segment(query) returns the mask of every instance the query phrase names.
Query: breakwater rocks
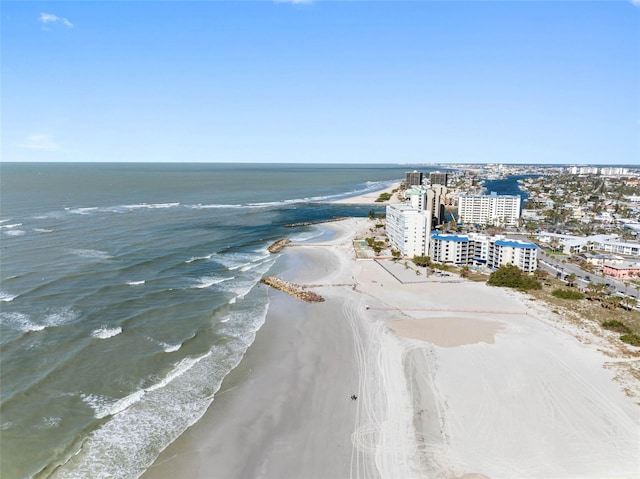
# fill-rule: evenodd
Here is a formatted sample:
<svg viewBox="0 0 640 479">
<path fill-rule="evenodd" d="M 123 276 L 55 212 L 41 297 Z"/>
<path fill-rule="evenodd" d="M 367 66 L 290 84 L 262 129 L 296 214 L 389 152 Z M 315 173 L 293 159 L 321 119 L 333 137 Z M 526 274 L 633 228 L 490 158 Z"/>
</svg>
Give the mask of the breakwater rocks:
<svg viewBox="0 0 640 479">
<path fill-rule="evenodd" d="M 273 276 L 262 278 L 261 282 L 281 291 L 308 302 L 323 302 L 325 298 L 315 293 L 307 290 L 302 286 L 281 279 Z"/>
<path fill-rule="evenodd" d="M 288 227 L 295 227 L 306 226 L 325 223 L 341 221 L 347 218 L 348 217 L 334 217 L 334 218 L 326 220 L 322 220 L 307 222 L 294 223 L 290 224 L 286 224 L 283 226 Z"/>
<path fill-rule="evenodd" d="M 270 253 L 276 253 L 282 250 L 286 245 L 290 243 L 290 239 L 280 239 L 267 248 Z"/>
</svg>

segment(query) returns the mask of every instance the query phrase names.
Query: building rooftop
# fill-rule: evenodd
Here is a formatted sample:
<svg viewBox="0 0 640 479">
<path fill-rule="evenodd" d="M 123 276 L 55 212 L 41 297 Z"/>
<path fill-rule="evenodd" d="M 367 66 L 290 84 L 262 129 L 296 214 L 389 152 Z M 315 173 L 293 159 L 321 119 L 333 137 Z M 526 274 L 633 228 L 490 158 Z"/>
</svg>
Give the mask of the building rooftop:
<svg viewBox="0 0 640 479">
<path fill-rule="evenodd" d="M 505 246 L 526 249 L 534 249 L 538 247 L 535 244 L 517 240 L 498 240 L 494 243 L 499 246 Z"/>
<path fill-rule="evenodd" d="M 446 234 L 434 232 L 432 232 L 431 238 L 434 239 L 447 241 L 462 242 L 469 242 L 469 238 L 466 236 L 461 236 L 450 234 Z"/>
</svg>

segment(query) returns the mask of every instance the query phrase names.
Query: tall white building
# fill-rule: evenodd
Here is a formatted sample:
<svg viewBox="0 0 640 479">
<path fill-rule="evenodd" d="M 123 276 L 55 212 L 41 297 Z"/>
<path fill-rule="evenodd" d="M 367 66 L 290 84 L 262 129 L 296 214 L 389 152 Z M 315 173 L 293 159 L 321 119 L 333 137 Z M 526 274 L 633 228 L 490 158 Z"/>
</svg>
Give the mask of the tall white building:
<svg viewBox="0 0 640 479">
<path fill-rule="evenodd" d="M 426 210 L 431 213 L 433 226 L 445 222 L 445 208 L 447 188 L 443 185 L 434 185 L 430 187 L 414 187 L 406 191 L 405 195 L 408 199 L 412 207 L 419 210 Z"/>
<path fill-rule="evenodd" d="M 459 221 L 468 224 L 496 225 L 517 226 L 520 215 L 521 196 L 517 195 L 498 195 L 494 192 L 489 195 L 459 195 Z"/>
<path fill-rule="evenodd" d="M 392 246 L 398 250 L 404 256 L 410 257 L 419 256 L 424 256 L 429 254 L 429 234 L 431 230 L 431 223 L 432 215 L 430 211 L 417 209 L 408 204 L 396 204 L 394 205 L 388 205 L 386 209 L 386 225 L 387 235 Z"/>
</svg>

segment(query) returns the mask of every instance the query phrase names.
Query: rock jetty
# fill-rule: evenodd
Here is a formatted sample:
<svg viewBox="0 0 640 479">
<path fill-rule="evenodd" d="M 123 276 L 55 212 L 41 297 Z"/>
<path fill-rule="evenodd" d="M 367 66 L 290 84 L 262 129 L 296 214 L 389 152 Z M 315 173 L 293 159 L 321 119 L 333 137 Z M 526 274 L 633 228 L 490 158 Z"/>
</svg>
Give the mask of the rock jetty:
<svg viewBox="0 0 640 479">
<path fill-rule="evenodd" d="M 289 239 L 280 239 L 272 244 L 272 245 L 268 247 L 268 251 L 271 253 L 276 253 L 282 250 L 290 241 Z"/>
<path fill-rule="evenodd" d="M 273 276 L 262 278 L 261 282 L 281 291 L 308 302 L 323 302 L 324 298 L 316 293 L 306 290 L 303 286 L 283 280 Z"/>
<path fill-rule="evenodd" d="M 283 226 L 290 228 L 295 227 L 306 226 L 325 223 L 341 221 L 347 218 L 348 217 L 333 217 L 335 218 L 324 220 L 319 220 L 315 221 L 305 222 L 286 224 Z"/>
</svg>

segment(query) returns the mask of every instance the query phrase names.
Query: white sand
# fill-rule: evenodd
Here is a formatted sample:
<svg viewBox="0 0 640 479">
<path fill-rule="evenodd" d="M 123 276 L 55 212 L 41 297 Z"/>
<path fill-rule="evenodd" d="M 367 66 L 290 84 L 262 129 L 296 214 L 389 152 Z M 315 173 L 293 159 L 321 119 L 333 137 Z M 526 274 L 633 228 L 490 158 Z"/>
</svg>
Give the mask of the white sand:
<svg viewBox="0 0 640 479">
<path fill-rule="evenodd" d="M 268 320 L 239 367 L 228 377 L 206 416 L 160 456 L 145 478 L 407 478 L 623 478 L 640 477 L 640 407 L 623 393 L 621 385 L 612 380 L 612 373 L 603 367 L 606 357 L 562 328 L 545 308 L 537 304 L 534 312 L 523 295 L 478 283 L 401 283 L 375 261 L 354 261 L 350 240 L 356 231 L 365 231 L 371 226 L 367 219 L 353 219 L 326 225 L 338 234 L 331 242 L 285 249 L 283 279 L 319 286 L 312 289 L 328 300 L 321 304 L 306 304 L 273 290 Z M 358 394 L 358 401 L 350 401 L 349 395 Z"/>
<path fill-rule="evenodd" d="M 391 194 L 393 190 L 398 189 L 401 183 L 402 182 L 397 182 L 383 190 L 378 191 L 344 199 L 333 201 L 333 203 L 359 205 L 378 205 L 395 204 L 400 202 L 397 194 L 393 194 L 391 198 L 387 201 L 381 202 L 376 202 L 382 193 L 387 193 Z"/>
</svg>

